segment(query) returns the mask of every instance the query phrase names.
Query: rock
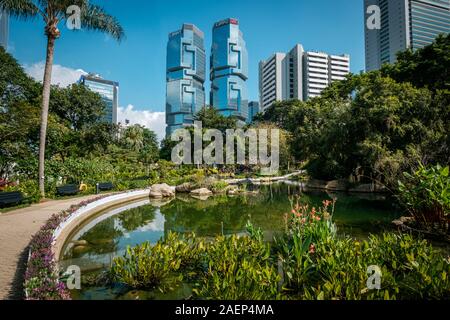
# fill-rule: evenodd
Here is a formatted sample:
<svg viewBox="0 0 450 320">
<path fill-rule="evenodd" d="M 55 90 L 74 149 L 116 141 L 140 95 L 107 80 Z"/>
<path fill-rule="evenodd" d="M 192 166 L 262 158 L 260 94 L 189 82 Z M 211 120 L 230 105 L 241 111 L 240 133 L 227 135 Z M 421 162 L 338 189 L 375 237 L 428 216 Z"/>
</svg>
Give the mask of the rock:
<svg viewBox="0 0 450 320">
<path fill-rule="evenodd" d="M 73 248 L 72 252 L 76 254 L 81 254 L 86 252 L 89 251 L 89 246 L 79 245 L 78 245 Z"/>
<path fill-rule="evenodd" d="M 204 188 L 199 188 L 201 189 L 197 189 L 190 192 L 192 196 L 193 195 L 198 196 L 203 196 L 212 195 L 212 191 L 208 190 L 210 189 Z"/>
<path fill-rule="evenodd" d="M 409 224 L 414 222 L 416 220 L 412 217 L 405 217 L 403 216 L 398 219 L 398 220 L 402 222 L 404 224 Z"/>
<path fill-rule="evenodd" d="M 149 195 L 150 198 L 155 198 L 153 199 L 159 198 L 157 199 L 162 198 L 163 198 L 162 193 L 159 192 L 155 192 L 150 190 Z"/>
<path fill-rule="evenodd" d="M 85 246 L 89 245 L 89 242 L 85 240 L 76 240 L 71 242 L 74 244 L 72 245 L 77 246 Z"/>
<path fill-rule="evenodd" d="M 191 183 L 187 182 L 180 185 L 176 186 L 176 192 L 183 193 L 189 193 L 191 191 L 193 187 Z"/>
<path fill-rule="evenodd" d="M 211 195 L 205 195 L 199 196 L 195 195 L 191 195 L 192 198 L 199 200 L 204 201 L 208 200 Z"/>
<path fill-rule="evenodd" d="M 305 185 L 306 188 L 313 189 L 325 189 L 327 184 L 328 183 L 322 180 L 310 179 L 310 181 L 309 179 Z"/>
<path fill-rule="evenodd" d="M 325 187 L 327 190 L 338 191 L 347 191 L 348 187 L 348 185 L 347 181 L 343 180 L 334 180 L 328 182 Z"/>
<path fill-rule="evenodd" d="M 166 184 L 156 184 L 152 186 L 151 185 L 149 196 L 152 198 L 159 198 L 174 197 L 175 195 L 175 187 L 172 187 Z"/>
<path fill-rule="evenodd" d="M 403 222 L 400 220 L 395 220 L 391 222 L 393 223 L 391 224 L 393 224 L 398 227 L 399 227 L 403 226 Z"/>
<path fill-rule="evenodd" d="M 371 184 L 361 184 L 349 189 L 349 192 L 360 193 L 369 193 L 373 192 L 373 185 Z"/>
<path fill-rule="evenodd" d="M 385 192 L 386 190 L 387 189 L 383 186 L 375 183 L 375 184 L 369 183 L 371 184 L 361 184 L 353 188 L 351 188 L 348 190 L 349 192 L 358 193 L 366 193 Z"/>
</svg>

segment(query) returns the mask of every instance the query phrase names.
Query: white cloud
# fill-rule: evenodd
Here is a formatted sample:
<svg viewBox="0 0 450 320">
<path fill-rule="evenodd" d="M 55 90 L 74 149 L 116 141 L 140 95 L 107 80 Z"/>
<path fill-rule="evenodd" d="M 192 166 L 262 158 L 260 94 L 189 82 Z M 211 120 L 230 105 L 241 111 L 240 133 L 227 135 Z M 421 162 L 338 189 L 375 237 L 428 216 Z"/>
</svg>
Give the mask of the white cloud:
<svg viewBox="0 0 450 320">
<path fill-rule="evenodd" d="M 130 120 L 130 124 L 139 124 L 144 126 L 156 133 L 160 142 L 165 136 L 165 130 L 166 126 L 165 121 L 165 112 L 154 112 L 146 110 L 136 110 L 133 105 L 129 105 L 126 107 L 118 107 L 118 121 L 124 124 L 126 119 Z M 81 69 L 73 69 L 59 65 L 53 65 L 52 74 L 52 84 L 62 87 L 66 87 L 73 83 L 77 82 L 81 76 L 88 73 Z M 42 81 L 44 72 L 45 62 L 39 62 L 31 65 L 23 65 L 26 73 L 38 81 Z"/>
<path fill-rule="evenodd" d="M 74 69 L 66 67 L 59 65 L 53 65 L 52 72 L 52 85 L 58 85 L 61 87 L 66 87 L 78 81 L 82 75 L 86 75 L 88 73 L 81 69 Z M 45 62 L 39 62 L 34 64 L 28 65 L 24 65 L 25 72 L 33 78 L 38 81 L 42 82 L 44 73 Z"/>
<path fill-rule="evenodd" d="M 159 140 L 162 140 L 165 136 L 165 130 L 166 126 L 165 121 L 165 112 L 154 112 L 146 110 L 135 110 L 133 105 L 128 105 L 126 108 L 122 107 L 118 107 L 118 122 L 125 123 L 126 119 L 130 121 L 130 124 L 137 124 L 142 125 L 149 129 L 153 131 L 157 134 Z"/>
</svg>

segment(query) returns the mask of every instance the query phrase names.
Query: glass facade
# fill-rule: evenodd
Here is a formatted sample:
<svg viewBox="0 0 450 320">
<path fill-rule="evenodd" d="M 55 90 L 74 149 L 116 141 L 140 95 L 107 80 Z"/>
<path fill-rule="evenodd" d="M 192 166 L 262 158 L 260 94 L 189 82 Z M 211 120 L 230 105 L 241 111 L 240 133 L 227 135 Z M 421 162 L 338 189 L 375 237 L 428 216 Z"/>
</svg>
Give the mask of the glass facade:
<svg viewBox="0 0 450 320">
<path fill-rule="evenodd" d="M 211 53 L 210 68 L 211 89 L 210 96 L 210 104 L 219 110 L 220 113 L 225 116 L 235 116 L 242 121 L 247 121 L 248 117 L 248 97 L 246 81 L 248 78 L 248 56 L 245 42 L 242 33 L 239 29 L 239 24 L 237 20 L 229 18 L 218 22 L 213 26 L 213 40 Z"/>
<path fill-rule="evenodd" d="M 0 9 L 0 46 L 4 47 L 5 50 L 7 50 L 8 43 L 9 29 L 9 18 L 8 14 L 4 11 L 1 11 Z"/>
<path fill-rule="evenodd" d="M 206 58 L 204 46 L 204 35 L 198 28 L 191 24 L 183 24 L 182 29 L 169 34 L 169 38 L 167 46 L 166 77 L 167 84 L 166 87 L 166 135 L 168 136 L 177 129 L 193 124 L 193 115 L 205 106 L 205 92 L 204 85 L 206 73 Z"/>
<path fill-rule="evenodd" d="M 445 34 L 450 33 L 450 0 L 410 0 L 410 21 L 411 45 L 413 49 L 419 49 L 433 42 L 436 37 L 440 34 Z"/>
<path fill-rule="evenodd" d="M 248 103 L 248 116 L 247 123 L 251 123 L 256 115 L 257 114 L 260 112 L 260 107 L 259 102 L 253 101 L 252 101 Z"/>
<path fill-rule="evenodd" d="M 117 124 L 118 93 L 119 85 L 120 83 L 102 79 L 99 75 L 90 75 L 86 76 L 81 76 L 80 83 L 84 85 L 94 92 L 99 93 L 106 105 L 105 114 L 103 118 L 103 121 L 108 123 Z"/>
</svg>

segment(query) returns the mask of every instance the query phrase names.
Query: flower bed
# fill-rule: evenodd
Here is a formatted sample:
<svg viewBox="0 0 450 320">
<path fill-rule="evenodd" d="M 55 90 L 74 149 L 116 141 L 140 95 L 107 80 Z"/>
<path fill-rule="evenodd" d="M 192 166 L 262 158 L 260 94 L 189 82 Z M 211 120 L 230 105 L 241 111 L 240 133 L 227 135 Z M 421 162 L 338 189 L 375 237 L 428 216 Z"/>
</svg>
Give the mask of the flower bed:
<svg viewBox="0 0 450 320">
<path fill-rule="evenodd" d="M 30 243 L 27 267 L 25 274 L 25 281 L 24 285 L 26 300 L 71 300 L 70 294 L 65 284 L 59 280 L 59 274 L 54 254 L 52 251 L 52 246 L 55 239 L 54 234 L 57 228 L 81 208 L 108 196 L 104 195 L 73 205 L 68 209 L 52 216 L 39 231 L 35 234 Z"/>
</svg>

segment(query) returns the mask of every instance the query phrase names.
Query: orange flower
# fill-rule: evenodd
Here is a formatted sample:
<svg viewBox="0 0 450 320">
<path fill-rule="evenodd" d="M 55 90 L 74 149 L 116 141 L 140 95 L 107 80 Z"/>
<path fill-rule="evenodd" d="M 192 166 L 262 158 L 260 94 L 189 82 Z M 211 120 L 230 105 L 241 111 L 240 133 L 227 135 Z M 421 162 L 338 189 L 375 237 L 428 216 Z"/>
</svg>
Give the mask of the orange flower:
<svg viewBox="0 0 450 320">
<path fill-rule="evenodd" d="M 309 248 L 309 252 L 310 254 L 314 254 L 316 251 L 315 245 L 312 243 Z"/>
</svg>

